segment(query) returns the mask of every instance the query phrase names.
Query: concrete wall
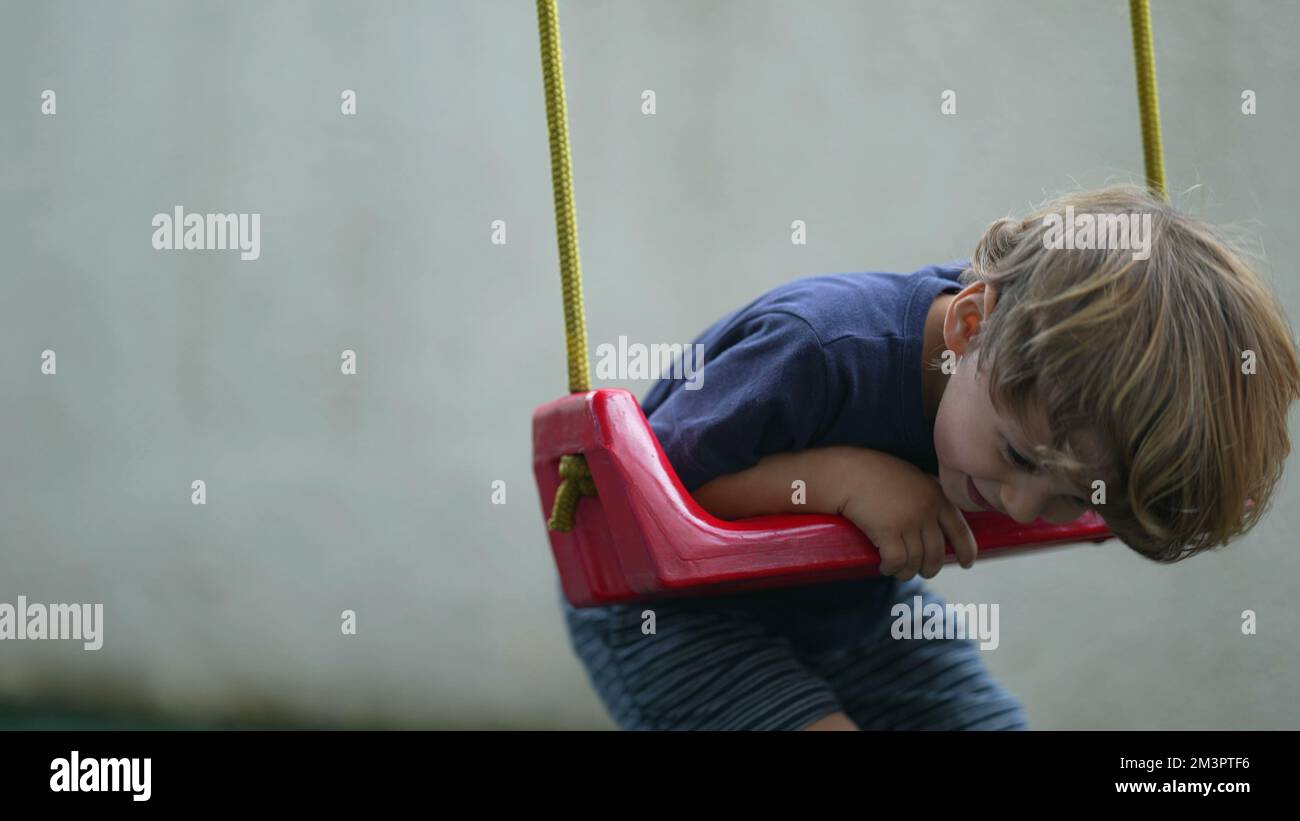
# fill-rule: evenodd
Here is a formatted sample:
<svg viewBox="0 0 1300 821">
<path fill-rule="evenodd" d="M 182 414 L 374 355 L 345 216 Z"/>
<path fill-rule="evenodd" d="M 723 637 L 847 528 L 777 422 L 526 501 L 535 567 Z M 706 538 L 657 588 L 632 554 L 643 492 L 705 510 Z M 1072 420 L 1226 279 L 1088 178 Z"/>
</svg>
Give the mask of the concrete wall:
<svg viewBox="0 0 1300 821">
<path fill-rule="evenodd" d="M 434 727 L 611 727 L 564 635 L 529 459 L 532 407 L 564 393 L 563 339 L 535 13 L 533 2 L 5 2 L 0 10 L 0 523 L 0 599 L 104 603 L 105 648 L 91 653 L 63 641 L 0 643 L 0 699 L 195 717 Z M 1063 189 L 1140 178 L 1141 158 L 1126 2 L 647 2 L 564 3 L 561 11 L 591 341 L 686 341 L 724 312 L 793 277 L 828 271 L 913 269 L 967 255 L 987 223 Z M 1042 728 L 1299 728 L 1300 660 L 1296 655 L 1297 493 L 1289 480 L 1268 520 L 1238 546 L 1173 567 L 1151 566 L 1117 543 L 1071 548 L 939 574 L 934 587 L 953 600 L 1001 602 L 1001 645 L 988 659 Z M 1251 231 L 1289 313 L 1299 310 L 1295 141 L 1300 7 L 1283 2 L 1153 2 L 1170 186 L 1189 210 Z M 188 210 L 261 213 L 261 258 L 242 263 L 234 252 L 155 252 L 150 218 L 180 203 Z M 339 612 L 357 611 L 359 635 L 341 636 Z M 810 243 L 790 245 L 791 220 L 807 220 Z M 1259 635 L 1241 636 L 1242 610 L 1259 612 Z M 340 115 L 341 90 L 358 92 L 358 115 Z M 957 116 L 938 113 L 943 89 L 958 92 Z M 358 352 L 358 375 L 340 375 L 342 350 Z M 57 376 L 39 373 L 42 350 L 57 351 Z M 1258 114 L 1239 113 L 1242 89 L 1258 93 Z M 41 90 L 57 92 L 57 115 L 40 115 Z M 207 505 L 190 504 L 192 480 L 207 481 Z M 657 92 L 657 115 L 640 114 L 642 90 Z M 489 242 L 495 219 L 507 221 L 507 245 Z M 491 504 L 491 482 L 506 482 L 507 504 Z"/>
</svg>

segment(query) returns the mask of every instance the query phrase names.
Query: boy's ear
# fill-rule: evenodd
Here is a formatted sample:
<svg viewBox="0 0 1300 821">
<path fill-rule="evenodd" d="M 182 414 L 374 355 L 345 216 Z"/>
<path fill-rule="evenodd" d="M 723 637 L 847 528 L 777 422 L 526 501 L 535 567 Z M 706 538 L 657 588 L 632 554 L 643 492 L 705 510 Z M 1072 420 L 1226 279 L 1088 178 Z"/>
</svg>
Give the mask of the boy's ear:
<svg viewBox="0 0 1300 821">
<path fill-rule="evenodd" d="M 971 340 L 978 334 L 981 324 L 990 311 L 996 297 L 991 295 L 991 290 L 984 282 L 977 282 L 968 286 L 956 295 L 949 307 L 945 318 L 944 333 L 945 345 L 960 356 L 964 356 L 969 348 Z"/>
</svg>

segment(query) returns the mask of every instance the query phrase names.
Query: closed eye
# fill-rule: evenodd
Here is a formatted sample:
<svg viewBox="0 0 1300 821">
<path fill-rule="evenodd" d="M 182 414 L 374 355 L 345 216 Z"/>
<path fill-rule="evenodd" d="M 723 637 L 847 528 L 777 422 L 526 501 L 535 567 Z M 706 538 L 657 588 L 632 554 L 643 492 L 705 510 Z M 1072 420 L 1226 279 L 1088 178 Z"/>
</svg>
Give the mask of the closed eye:
<svg viewBox="0 0 1300 821">
<path fill-rule="evenodd" d="M 1030 460 L 1022 455 L 1009 445 L 1009 443 L 1005 443 L 1003 454 L 1008 461 L 1015 466 L 1033 475 L 1040 472 L 1040 468 Z M 1089 503 L 1086 499 L 1078 497 L 1070 497 L 1071 501 L 1085 508 L 1089 508 Z"/>
<path fill-rule="evenodd" d="M 1004 456 L 1014 465 L 1032 474 L 1038 473 L 1038 467 L 1032 462 L 1017 452 L 1008 444 L 1004 449 Z"/>
</svg>

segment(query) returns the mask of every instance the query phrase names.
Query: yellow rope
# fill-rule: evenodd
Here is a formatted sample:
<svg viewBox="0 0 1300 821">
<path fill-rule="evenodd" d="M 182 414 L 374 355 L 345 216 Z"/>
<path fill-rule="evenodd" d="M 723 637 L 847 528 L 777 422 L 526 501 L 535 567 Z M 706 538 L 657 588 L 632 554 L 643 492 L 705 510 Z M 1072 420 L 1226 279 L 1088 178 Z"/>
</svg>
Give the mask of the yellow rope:
<svg viewBox="0 0 1300 821">
<path fill-rule="evenodd" d="M 563 71 L 563 60 L 556 0 L 538 0 L 537 7 L 550 150 L 554 205 L 562 285 L 570 393 L 590 390 L 590 380 L 581 271 Z M 562 480 L 557 492 L 548 526 L 552 530 L 571 531 L 579 497 L 597 493 L 584 457 L 580 455 L 566 455 L 561 458 L 560 473 Z"/>
<path fill-rule="evenodd" d="M 590 383 L 581 272 L 563 71 L 563 61 L 557 8 L 555 0 L 538 0 L 537 4 L 553 184 L 553 191 L 563 295 L 570 392 L 582 392 L 590 389 Z"/>
<path fill-rule="evenodd" d="M 1130 0 L 1130 13 L 1137 80 L 1145 169 L 1148 187 L 1155 193 L 1167 200 L 1159 107 L 1159 101 L 1152 27 L 1148 0 Z"/>
</svg>

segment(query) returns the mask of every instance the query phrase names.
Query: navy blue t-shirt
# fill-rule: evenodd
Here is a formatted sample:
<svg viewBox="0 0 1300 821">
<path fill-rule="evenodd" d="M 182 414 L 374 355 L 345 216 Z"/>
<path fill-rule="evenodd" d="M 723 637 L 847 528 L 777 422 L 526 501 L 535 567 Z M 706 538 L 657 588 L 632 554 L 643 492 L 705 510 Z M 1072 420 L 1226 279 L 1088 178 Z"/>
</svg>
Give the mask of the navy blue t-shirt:
<svg viewBox="0 0 1300 821">
<path fill-rule="evenodd" d="M 654 431 L 688 492 L 716 477 L 745 470 L 769 454 L 836 445 L 853 445 L 889 453 L 937 474 L 932 424 L 926 417 L 922 400 L 921 361 L 925 320 L 938 294 L 962 289 L 957 280 L 966 265 L 930 266 L 908 275 L 885 273 L 845 273 L 806 277 L 782 285 L 716 322 L 695 341 L 704 346 L 698 390 L 688 389 L 688 379 L 661 379 L 641 402 Z"/>
<path fill-rule="evenodd" d="M 937 475 L 932 422 L 926 416 L 922 398 L 921 361 L 925 322 L 932 303 L 941 293 L 961 290 L 957 280 L 968 263 L 927 267 L 912 273 L 844 273 L 806 277 L 782 285 L 717 321 L 695 341 L 704 346 L 698 389 L 688 390 L 689 379 L 661 379 L 647 394 L 641 404 L 667 456 L 689 492 L 717 477 L 747 469 L 769 454 L 836 445 L 858 446 L 892 454 Z M 790 627 L 790 619 L 813 608 L 826 615 L 847 603 L 889 597 L 894 579 L 880 578 L 738 595 L 753 603 L 767 603 Z M 831 643 L 861 628 L 861 615 L 844 614 L 838 629 L 824 620 L 807 626 L 822 635 L 820 643 Z"/>
</svg>

